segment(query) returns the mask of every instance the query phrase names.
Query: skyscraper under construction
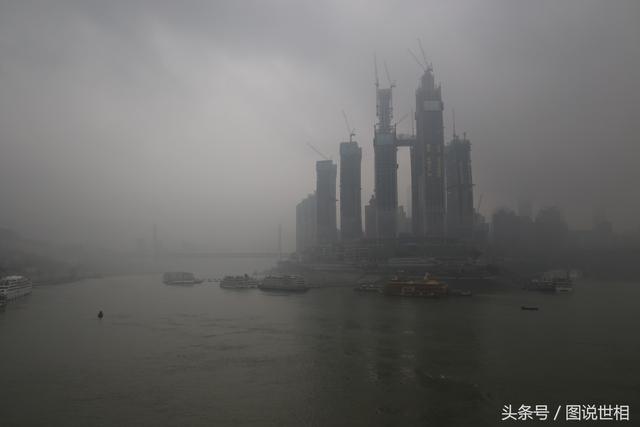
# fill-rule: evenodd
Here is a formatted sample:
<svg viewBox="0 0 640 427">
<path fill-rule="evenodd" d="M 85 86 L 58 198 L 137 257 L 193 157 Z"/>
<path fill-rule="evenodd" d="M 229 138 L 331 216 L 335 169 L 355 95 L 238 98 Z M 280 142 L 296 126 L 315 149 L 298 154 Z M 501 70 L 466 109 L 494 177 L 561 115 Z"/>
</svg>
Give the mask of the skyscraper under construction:
<svg viewBox="0 0 640 427">
<path fill-rule="evenodd" d="M 374 130 L 375 182 L 375 191 L 377 228 L 376 238 L 395 238 L 397 233 L 396 228 L 396 219 L 398 202 L 397 191 L 397 151 L 395 127 L 391 122 L 393 114 L 392 105 L 392 92 L 393 86 L 390 82 L 390 88 L 380 88 L 376 77 L 376 93 L 378 121 Z"/>
<path fill-rule="evenodd" d="M 349 142 L 344 142 L 340 144 L 340 230 L 341 240 L 346 241 L 362 238 L 362 219 L 361 196 L 361 168 L 362 150 L 354 140 Z"/>
<path fill-rule="evenodd" d="M 414 236 L 439 237 L 445 237 L 445 190 L 444 157 L 443 104 L 440 86 L 435 84 L 432 66 L 427 66 L 424 72 L 419 87 L 416 91 L 416 139 L 411 151 L 412 183 L 412 227 Z"/>
<path fill-rule="evenodd" d="M 316 186 L 316 219 L 317 223 L 316 236 L 316 242 L 321 245 L 332 244 L 337 240 L 336 201 L 336 183 L 337 167 L 333 161 L 329 160 L 316 161 L 316 171 L 317 175 Z"/>
<path fill-rule="evenodd" d="M 461 139 L 456 133 L 454 128 L 453 138 L 446 148 L 445 153 L 447 185 L 447 235 L 454 238 L 467 240 L 472 239 L 474 223 L 473 188 L 470 151 L 471 145 L 465 134 Z"/>
</svg>

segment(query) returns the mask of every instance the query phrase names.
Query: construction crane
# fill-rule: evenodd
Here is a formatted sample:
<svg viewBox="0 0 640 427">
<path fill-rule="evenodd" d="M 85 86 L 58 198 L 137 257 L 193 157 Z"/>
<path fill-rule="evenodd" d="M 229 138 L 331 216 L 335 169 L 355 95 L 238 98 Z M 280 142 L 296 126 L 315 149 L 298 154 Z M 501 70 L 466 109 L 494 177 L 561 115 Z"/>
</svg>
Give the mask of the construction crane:
<svg viewBox="0 0 640 427">
<path fill-rule="evenodd" d="M 421 42 L 420 38 L 417 39 L 419 49 L 421 52 L 424 62 L 425 66 L 429 67 L 427 68 L 432 68 L 430 64 L 428 63 L 426 55 Z"/>
<path fill-rule="evenodd" d="M 307 142 L 307 145 L 315 152 L 325 160 L 332 160 L 329 158 L 320 151 L 314 146 L 311 143 Z"/>
<path fill-rule="evenodd" d="M 375 85 L 377 89 L 379 86 L 379 79 L 378 75 L 377 58 L 375 52 L 374 55 L 374 65 L 375 81 Z"/>
<path fill-rule="evenodd" d="M 396 86 L 394 81 L 393 83 L 392 81 L 388 69 L 386 61 L 383 62 L 385 63 L 383 63 L 386 75 L 389 85 L 390 88 L 394 88 Z"/>
<path fill-rule="evenodd" d="M 410 48 L 407 48 L 408 52 L 410 53 L 412 57 L 420 67 L 423 71 L 425 71 L 427 70 L 427 66 L 422 63 L 415 54 Z"/>
<path fill-rule="evenodd" d="M 355 133 L 355 128 L 351 128 L 350 124 L 349 124 L 347 116 L 344 110 L 342 110 L 342 112 L 347 129 L 349 136 L 349 142 L 353 142 L 353 138 L 356 134 Z"/>
<path fill-rule="evenodd" d="M 398 120 L 394 123 L 394 127 L 395 126 L 399 125 L 402 121 L 408 117 L 409 113 L 404 114 L 399 120 Z"/>
</svg>

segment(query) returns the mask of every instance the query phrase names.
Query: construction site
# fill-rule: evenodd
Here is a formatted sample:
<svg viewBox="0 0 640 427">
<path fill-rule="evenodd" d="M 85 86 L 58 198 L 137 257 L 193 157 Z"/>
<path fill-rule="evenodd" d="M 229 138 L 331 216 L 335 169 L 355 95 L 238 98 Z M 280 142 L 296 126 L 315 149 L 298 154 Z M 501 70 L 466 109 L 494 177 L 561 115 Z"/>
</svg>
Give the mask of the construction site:
<svg viewBox="0 0 640 427">
<path fill-rule="evenodd" d="M 367 196 L 363 222 L 361 174 L 362 149 L 354 139 L 355 131 L 342 111 L 350 140 L 339 144 L 339 167 L 312 144 L 307 144 L 323 159 L 316 161 L 316 190 L 299 203 L 296 210 L 296 257 L 301 262 L 335 262 L 352 265 L 366 265 L 383 263 L 394 257 L 433 257 L 474 258 L 479 254 L 475 248 L 486 240 L 486 231 L 474 203 L 471 161 L 471 144 L 466 135 L 458 136 L 455 130 L 455 115 L 451 140 L 445 144 L 443 119 L 444 107 L 441 84 L 436 83 L 433 66 L 428 61 L 421 44 L 417 43 L 421 56 L 409 51 L 422 73 L 415 91 L 415 109 L 412 115 L 411 135 L 398 133 L 396 128 L 401 119 L 394 123 L 393 96 L 395 85 L 384 62 L 387 85 L 383 86 L 379 80 L 377 60 L 374 56 L 376 115 L 372 145 L 374 154 L 374 192 Z M 409 213 L 398 201 L 398 149 L 409 151 L 411 184 Z M 339 180 L 339 201 L 336 195 L 336 185 Z"/>
</svg>

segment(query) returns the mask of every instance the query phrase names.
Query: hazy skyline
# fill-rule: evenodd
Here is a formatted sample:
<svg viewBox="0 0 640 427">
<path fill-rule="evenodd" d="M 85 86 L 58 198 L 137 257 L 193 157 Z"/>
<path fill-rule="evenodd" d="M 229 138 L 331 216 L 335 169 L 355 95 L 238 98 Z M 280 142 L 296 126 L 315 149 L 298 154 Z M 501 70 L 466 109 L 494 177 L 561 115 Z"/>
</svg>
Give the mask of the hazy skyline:
<svg viewBox="0 0 640 427">
<path fill-rule="evenodd" d="M 166 241 L 188 241 L 219 250 L 276 249 L 278 224 L 282 223 L 286 250 L 294 250 L 295 204 L 315 189 L 315 155 L 307 141 L 337 160 L 339 142 L 349 139 L 341 112 L 344 108 L 363 148 L 363 204 L 373 192 L 373 125 L 375 121 L 373 54 L 378 54 L 382 84 L 387 85 L 381 62 L 385 61 L 397 86 L 394 93 L 395 120 L 410 112 L 421 71 L 406 51 L 420 38 L 444 92 L 446 140 L 451 136 L 451 108 L 455 108 L 457 133 L 466 132 L 471 141 L 476 200 L 484 193 L 482 211 L 486 216 L 502 205 L 515 208 L 518 197 L 529 197 L 535 206 L 558 205 L 575 228 L 589 228 L 594 209 L 604 206 L 617 231 L 640 227 L 638 151 L 640 90 L 636 78 L 640 64 L 640 3 L 632 1 L 569 1 L 352 2 L 58 1 L 2 1 L 0 7 L 0 224 L 38 238 L 131 247 L 139 236 L 149 238 L 154 222 Z M 401 150 L 399 197 L 403 205 L 409 184 L 408 152 Z M 410 133 L 409 117 L 399 125 L 399 132 Z"/>
</svg>

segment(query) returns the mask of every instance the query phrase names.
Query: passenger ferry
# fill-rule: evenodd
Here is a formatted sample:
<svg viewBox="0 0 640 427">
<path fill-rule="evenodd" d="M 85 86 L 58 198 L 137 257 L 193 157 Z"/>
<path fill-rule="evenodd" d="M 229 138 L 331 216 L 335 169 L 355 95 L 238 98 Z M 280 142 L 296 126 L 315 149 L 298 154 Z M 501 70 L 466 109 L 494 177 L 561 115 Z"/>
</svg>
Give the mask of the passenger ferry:
<svg viewBox="0 0 640 427">
<path fill-rule="evenodd" d="M 297 292 L 306 292 L 309 288 L 306 284 L 304 277 L 293 275 L 278 275 L 276 276 L 266 276 L 258 288 L 264 291 L 274 291 Z"/>
<path fill-rule="evenodd" d="M 259 284 L 258 280 L 252 277 L 245 274 L 244 276 L 225 276 L 220 283 L 220 288 L 231 289 L 244 289 L 257 288 Z"/>
<path fill-rule="evenodd" d="M 13 276 L 8 276 L 0 279 L 0 299 L 7 301 L 32 293 L 32 283 L 27 277 L 15 275 Z"/>
<path fill-rule="evenodd" d="M 396 276 L 384 285 L 383 292 L 386 295 L 435 298 L 445 296 L 448 294 L 448 285 L 440 281 L 434 276 L 427 273 L 423 278 L 403 278 Z"/>
</svg>

